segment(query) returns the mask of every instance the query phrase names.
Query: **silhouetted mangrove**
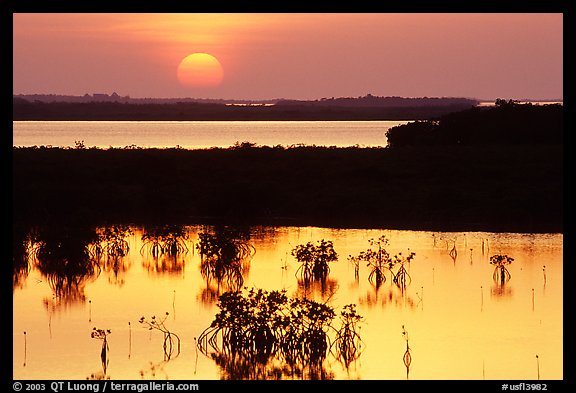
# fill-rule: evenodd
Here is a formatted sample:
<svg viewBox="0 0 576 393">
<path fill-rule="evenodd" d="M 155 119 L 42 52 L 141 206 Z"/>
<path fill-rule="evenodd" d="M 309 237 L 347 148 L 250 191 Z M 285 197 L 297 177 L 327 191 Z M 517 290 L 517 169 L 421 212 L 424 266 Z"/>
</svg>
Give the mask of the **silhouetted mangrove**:
<svg viewBox="0 0 576 393">
<path fill-rule="evenodd" d="M 388 240 L 384 235 L 377 239 L 369 239 L 370 248 L 365 251 L 361 251 L 357 256 L 349 256 L 349 261 L 358 267 L 361 262 L 365 262 L 370 271 L 367 279 L 378 289 L 386 280 L 386 269 L 390 272 L 391 279 L 402 291 L 411 282 L 411 278 L 404 265 L 411 262 L 415 255 L 415 252 L 410 252 L 407 256 L 403 256 L 401 251 L 392 257 L 384 247 L 388 245 Z M 397 272 L 393 271 L 397 266 Z"/>
<path fill-rule="evenodd" d="M 360 357 L 362 350 L 362 342 L 357 325 L 364 319 L 356 312 L 355 304 L 350 304 L 343 307 L 340 316 L 341 322 L 341 326 L 339 330 L 337 330 L 336 337 L 332 344 L 335 348 L 336 358 L 348 369 L 351 363 Z"/>
<path fill-rule="evenodd" d="M 490 257 L 490 264 L 494 265 L 495 267 L 493 274 L 493 278 L 494 282 L 500 285 L 504 285 L 511 277 L 511 275 L 505 266 L 512 263 L 514 259 L 506 255 L 497 254 Z"/>
<path fill-rule="evenodd" d="M 254 378 L 270 374 L 262 371 L 255 373 L 253 371 L 270 368 L 278 372 L 278 360 L 285 363 L 292 372 L 298 369 L 320 370 L 331 349 L 329 334 L 332 330 L 336 331 L 335 350 L 339 359 L 346 359 L 347 365 L 359 356 L 358 345 L 360 338 L 355 330 L 356 324 L 361 318 L 356 312 L 353 305 L 346 306 L 342 315 L 343 326 L 337 329 L 332 323 L 336 313 L 330 306 L 306 299 L 289 299 L 283 291 L 267 291 L 252 289 L 245 295 L 240 292 L 226 292 L 221 296 L 218 305 L 220 310 L 209 327 L 204 330 L 198 339 L 198 347 L 202 353 L 221 362 L 225 360 L 224 366 L 229 373 L 241 378 Z"/>
<path fill-rule="evenodd" d="M 406 379 L 409 379 L 409 372 L 412 361 L 411 349 L 409 345 L 409 340 L 408 333 L 405 329 L 404 325 L 402 325 L 402 334 L 406 342 L 406 350 L 403 356 L 403 361 L 406 368 Z"/>
<path fill-rule="evenodd" d="M 292 249 L 291 253 L 301 265 L 296 272 L 304 282 L 308 282 L 313 279 L 318 280 L 324 280 L 330 271 L 329 264 L 331 262 L 337 261 L 338 257 L 333 247 L 332 241 L 326 241 L 322 239 L 315 246 L 311 241 L 303 245 L 299 245 Z"/>
<path fill-rule="evenodd" d="M 160 331 L 163 335 L 163 342 L 164 360 L 166 361 L 171 359 L 174 352 L 177 357 L 180 353 L 180 339 L 178 335 L 171 331 L 166 327 L 165 322 L 169 314 L 167 311 L 164 316 L 156 319 L 156 316 L 151 316 L 150 319 L 146 319 L 143 315 L 139 320 L 139 323 L 144 327 L 149 329 L 147 330 L 156 330 Z"/>
<path fill-rule="evenodd" d="M 386 133 L 389 147 L 458 145 L 462 146 L 483 145 L 498 145 L 502 146 L 517 145 L 561 145 L 563 141 L 563 106 L 559 104 L 540 105 L 524 104 L 498 99 L 494 107 L 476 107 L 463 111 L 450 113 L 432 120 L 422 120 L 390 128 Z"/>
<path fill-rule="evenodd" d="M 107 338 L 109 334 L 112 334 L 110 329 L 103 330 L 105 329 L 98 329 L 94 327 L 91 333 L 91 338 L 102 340 L 102 344 L 100 356 L 103 370 L 103 374 L 106 375 L 107 369 L 109 362 L 108 354 L 109 348 Z"/>
<path fill-rule="evenodd" d="M 254 147 L 231 149 L 187 150 L 181 149 L 105 149 L 14 148 L 13 153 L 13 216 L 18 225 L 34 225 L 56 219 L 67 221 L 80 216 L 83 221 L 106 226 L 109 222 L 145 224 L 150 223 L 276 225 L 445 230 L 478 230 L 524 232 L 563 232 L 563 147 L 551 145 L 520 146 L 461 146 L 386 148 Z"/>
</svg>

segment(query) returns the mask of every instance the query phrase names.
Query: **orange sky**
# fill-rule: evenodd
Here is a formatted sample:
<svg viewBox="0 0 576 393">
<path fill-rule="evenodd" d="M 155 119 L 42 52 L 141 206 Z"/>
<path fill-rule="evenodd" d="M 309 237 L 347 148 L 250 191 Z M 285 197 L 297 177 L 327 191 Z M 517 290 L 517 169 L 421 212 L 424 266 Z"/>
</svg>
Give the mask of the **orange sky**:
<svg viewBox="0 0 576 393">
<path fill-rule="evenodd" d="M 13 14 L 13 94 L 47 93 L 81 95 L 88 93 L 116 93 L 133 97 L 182 97 L 244 99 L 267 99 L 280 98 L 313 99 L 371 94 L 387 96 L 459 96 L 485 99 L 506 98 L 557 99 L 563 97 L 563 15 L 558 13 L 418 14 L 381 13 L 290 14 Z M 183 86 L 177 79 L 177 67 L 183 58 L 194 52 L 208 53 L 219 59 L 224 72 L 223 82 L 219 86 L 199 87 Z"/>
</svg>

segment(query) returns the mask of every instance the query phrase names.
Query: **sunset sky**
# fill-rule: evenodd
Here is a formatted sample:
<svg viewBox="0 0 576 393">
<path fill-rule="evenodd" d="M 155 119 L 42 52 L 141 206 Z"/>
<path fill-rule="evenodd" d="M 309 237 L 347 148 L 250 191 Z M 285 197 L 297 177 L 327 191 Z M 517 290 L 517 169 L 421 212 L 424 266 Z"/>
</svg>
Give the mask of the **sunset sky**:
<svg viewBox="0 0 576 393">
<path fill-rule="evenodd" d="M 180 97 L 238 99 L 268 99 L 281 98 L 304 99 L 372 95 L 416 97 L 467 97 L 483 99 L 563 99 L 563 15 L 559 13 L 490 13 L 484 14 L 388 13 L 206 14 L 27 14 L 13 14 L 13 94 L 55 94 L 78 95 L 115 92 L 121 96 L 174 98 Z M 211 75 L 213 64 L 198 64 L 198 73 L 210 83 L 182 83 L 197 77 L 190 74 L 188 79 L 178 76 L 180 62 L 192 53 L 206 53 L 219 61 L 218 75 Z M 193 65 L 188 64 L 191 73 L 196 72 Z"/>
</svg>

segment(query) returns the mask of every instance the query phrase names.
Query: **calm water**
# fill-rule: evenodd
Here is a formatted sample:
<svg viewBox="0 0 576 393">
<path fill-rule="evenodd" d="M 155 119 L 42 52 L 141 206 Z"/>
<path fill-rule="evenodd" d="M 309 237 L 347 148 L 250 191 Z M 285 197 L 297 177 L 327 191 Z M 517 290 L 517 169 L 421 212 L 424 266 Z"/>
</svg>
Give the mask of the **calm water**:
<svg viewBox="0 0 576 393">
<path fill-rule="evenodd" d="M 82 141 L 86 147 L 106 148 L 111 147 L 121 148 L 134 145 L 138 147 L 173 147 L 192 148 L 229 147 L 238 142 L 248 141 L 260 145 L 274 146 L 279 145 L 288 146 L 298 144 L 344 147 L 358 145 L 364 147 L 387 146 L 385 132 L 390 128 L 408 121 L 13 121 L 13 146 L 50 146 L 74 147 L 77 141 Z"/>
<path fill-rule="evenodd" d="M 330 356 L 323 364 L 327 377 L 337 379 L 407 379 L 407 370 L 402 359 L 407 347 L 401 327 L 408 332 L 412 361 L 409 370 L 409 379 L 491 379 L 526 380 L 563 378 L 563 236 L 559 234 L 529 234 L 469 232 L 451 233 L 385 230 L 343 230 L 308 227 L 252 227 L 250 242 L 256 250 L 243 272 L 244 286 L 273 290 L 285 289 L 288 296 L 308 296 L 338 309 L 353 302 L 363 319 L 359 331 L 363 341 L 361 356 L 347 368 Z M 215 361 L 197 351 L 194 341 L 210 324 L 218 310 L 216 296 L 226 289 L 200 274 L 200 257 L 193 248 L 205 227 L 187 227 L 189 252 L 175 258 L 154 257 L 141 251 L 143 228 L 134 227 L 128 239 L 130 252 L 114 264 L 102 263 L 96 273 L 63 281 L 41 272 L 35 260 L 30 260 L 29 270 L 15 271 L 13 294 L 13 379 L 220 379 L 229 376 Z M 384 235 L 390 240 L 387 249 L 391 254 L 415 252 L 416 256 L 407 267 L 412 280 L 402 293 L 389 279 L 378 289 L 368 281 L 369 270 L 364 264 L 360 266 L 358 278 L 347 258 L 369 248 L 368 240 Z M 290 252 L 295 246 L 320 239 L 332 240 L 339 257 L 332 265 L 327 279 L 305 288 L 295 275 L 299 265 Z M 161 333 L 143 328 L 138 322 L 140 317 L 163 316 L 167 312 L 166 326 L 181 337 L 181 353 L 167 360 L 164 356 Z M 488 257 L 503 253 L 515 259 L 508 267 L 512 278 L 503 285 L 493 280 L 493 269 Z M 101 341 L 90 337 L 94 327 L 110 330 L 108 363 L 105 371 L 101 361 Z"/>
</svg>

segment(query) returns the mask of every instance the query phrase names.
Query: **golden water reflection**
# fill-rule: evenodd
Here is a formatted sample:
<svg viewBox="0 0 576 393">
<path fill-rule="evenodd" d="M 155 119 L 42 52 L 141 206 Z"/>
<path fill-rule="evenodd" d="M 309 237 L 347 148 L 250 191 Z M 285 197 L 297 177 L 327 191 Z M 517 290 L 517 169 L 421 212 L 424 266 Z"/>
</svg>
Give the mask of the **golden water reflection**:
<svg viewBox="0 0 576 393">
<path fill-rule="evenodd" d="M 563 267 L 561 234 L 518 234 L 477 232 L 451 233 L 387 230 L 350 230 L 303 227 L 251 228 L 246 237 L 255 251 L 241 262 L 242 287 L 285 291 L 289 297 L 310 298 L 333 307 L 338 312 L 346 304 L 354 303 L 363 320 L 358 329 L 363 343 L 361 355 L 347 366 L 329 356 L 318 368 L 285 370 L 285 365 L 273 361 L 266 367 L 252 369 L 254 375 L 246 375 L 222 356 L 206 356 L 197 352 L 196 340 L 218 312 L 218 296 L 230 289 L 230 282 L 202 274 L 202 257 L 196 248 L 200 234 L 211 228 L 186 226 L 185 249 L 175 255 L 169 252 L 153 254 L 145 251 L 144 228 L 133 227 L 125 237 L 130 249 L 126 255 L 102 259 L 100 263 L 70 264 L 71 272 L 59 271 L 57 263 L 32 253 L 28 263 L 15 263 L 13 278 L 13 379 L 195 379 L 248 378 L 407 379 L 514 379 L 563 379 Z M 347 258 L 369 249 L 369 241 L 384 235 L 389 240 L 386 248 L 391 255 L 415 253 L 414 259 L 405 265 L 410 281 L 404 288 L 394 285 L 389 272 L 386 280 L 377 287 L 368 280 L 370 271 L 366 264 L 358 264 L 358 270 Z M 296 273 L 300 265 L 290 253 L 297 245 L 331 239 L 338 255 L 325 280 L 303 281 Z M 165 325 L 181 338 L 181 354 L 167 361 L 164 356 L 162 335 L 143 328 L 137 321 L 143 316 L 166 315 Z M 493 279 L 494 265 L 490 265 L 490 255 L 509 255 L 515 259 L 507 267 L 511 277 L 503 282 Z M 89 336 L 94 328 L 109 330 L 106 368 L 102 369 L 101 346 Z M 72 248 L 76 257 L 85 258 L 81 247 L 77 244 Z M 409 375 L 406 363 L 407 341 L 404 332 L 409 333 Z"/>
</svg>

